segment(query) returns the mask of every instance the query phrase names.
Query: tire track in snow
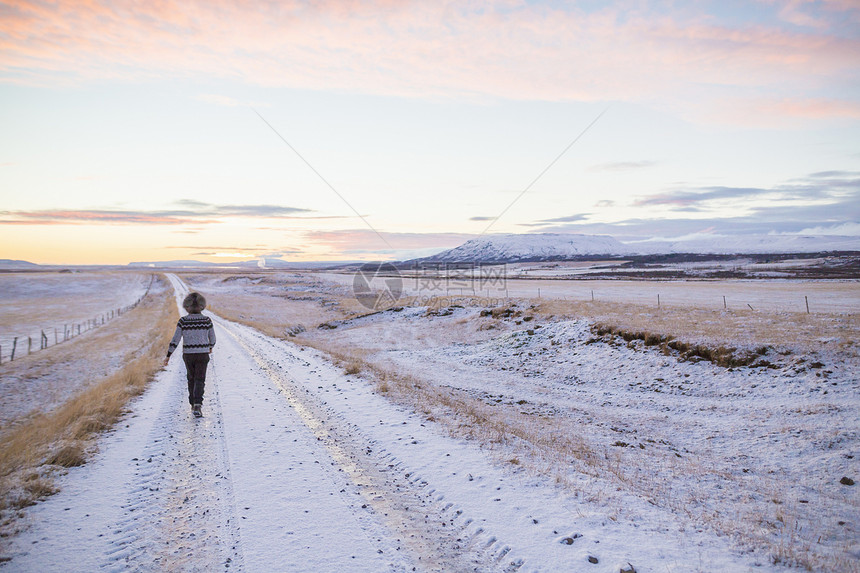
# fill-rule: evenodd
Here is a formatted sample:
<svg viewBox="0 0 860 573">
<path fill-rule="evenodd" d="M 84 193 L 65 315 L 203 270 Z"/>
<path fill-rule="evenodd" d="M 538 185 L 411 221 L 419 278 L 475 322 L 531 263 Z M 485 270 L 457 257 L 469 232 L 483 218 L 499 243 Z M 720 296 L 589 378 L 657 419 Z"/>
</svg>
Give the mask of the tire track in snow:
<svg viewBox="0 0 860 573">
<path fill-rule="evenodd" d="M 292 376 L 286 374 L 280 360 L 311 370 L 313 365 L 299 356 L 283 343 L 241 325 L 217 318 L 219 325 L 233 336 L 283 394 L 285 399 L 324 446 L 333 460 L 354 486 L 354 490 L 364 501 L 362 508 L 372 512 L 397 534 L 405 547 L 417 556 L 423 571 L 519 571 L 525 561 L 519 558 L 506 559 L 512 548 L 487 532 L 457 506 L 445 502 L 445 495 L 438 491 L 394 455 L 364 435 L 361 429 L 318 400 Z"/>
<path fill-rule="evenodd" d="M 237 520 L 238 513 L 236 509 L 235 497 L 233 489 L 233 483 L 230 472 L 230 457 L 226 438 L 222 428 L 219 441 L 221 452 L 220 458 L 223 469 L 223 473 L 215 475 L 222 479 L 225 496 L 225 501 L 228 514 L 225 524 L 228 534 L 226 539 L 229 543 L 232 554 L 225 560 L 225 565 L 233 564 L 237 570 L 242 571 L 244 563 L 244 559 Z M 223 412 L 220 394 L 217 387 L 218 377 L 216 370 L 216 361 L 212 360 L 212 374 L 216 382 L 214 397 L 214 403 L 216 404 L 219 423 L 223 429 Z"/>
<path fill-rule="evenodd" d="M 242 570 L 243 557 L 236 521 L 229 461 L 221 409 L 218 374 L 213 363 L 207 382 L 208 408 L 207 417 L 194 419 L 187 407 L 186 389 L 181 366 L 175 365 L 171 370 L 169 385 L 143 450 L 130 461 L 135 462 L 134 481 L 128 485 L 127 499 L 122 506 L 124 517 L 113 525 L 102 571 L 160 571 L 177 568 L 186 571 L 211 571 L 217 568 Z M 177 288 L 178 297 L 185 294 Z"/>
<path fill-rule="evenodd" d="M 236 325 L 214 317 L 219 336 L 214 369 L 225 382 L 228 436 L 227 443 L 236 450 L 236 457 L 225 456 L 234 471 L 239 525 L 238 534 L 243 540 L 248 570 L 256 570 L 277 560 L 277 570 L 309 570 L 310 565 L 299 564 L 303 560 L 312 560 L 326 567 L 345 568 L 352 571 L 414 571 L 413 558 L 400 548 L 405 545 L 376 513 L 370 512 L 342 467 L 342 460 L 332 457 L 333 452 L 321 445 L 308 413 L 299 406 L 280 401 L 278 386 L 260 365 L 258 351 L 235 334 Z M 171 276 L 178 299 L 189 291 L 177 277 Z M 310 522 L 308 514 L 316 516 L 317 523 Z M 223 372 L 217 365 L 226 360 Z M 265 492 L 262 498 L 255 490 Z"/>
<path fill-rule="evenodd" d="M 316 390 L 314 368 L 321 368 L 331 380 L 346 381 L 341 371 L 321 360 L 303 361 L 291 346 L 246 328 L 216 319 L 219 336 L 202 420 L 192 419 L 186 399 L 182 364 L 176 359 L 132 406 L 132 412 L 102 441 L 103 451 L 94 463 L 70 471 L 62 492 L 34 510 L 39 519 L 31 534 L 22 537 L 10 569 L 33 571 L 85 570 L 90 571 L 283 571 L 332 570 L 376 572 L 502 570 L 504 565 L 487 560 L 484 548 L 501 546 L 453 506 L 444 507 L 444 496 L 385 448 L 392 430 L 378 442 L 368 439 L 368 424 L 355 425 L 325 404 L 325 395 Z M 286 387 L 306 407 L 306 416 L 318 422 L 313 432 L 283 395 Z M 297 381 L 281 375 L 278 361 L 296 370 Z M 251 353 L 225 335 L 228 329 L 244 341 Z M 178 296 L 184 294 L 181 283 L 175 283 Z"/>
<path fill-rule="evenodd" d="M 215 374 L 207 393 L 208 417 L 195 421 L 187 404 L 182 366 L 176 361 L 130 404 L 131 412 L 100 439 L 98 456 L 91 462 L 64 475 L 61 492 L 29 510 L 31 527 L 12 541 L 11 560 L 0 567 L 12 571 L 34 571 L 141 572 L 242 570 L 243 554 L 236 524 L 232 487 L 220 402 L 219 376 Z"/>
<path fill-rule="evenodd" d="M 299 353 L 303 351 L 286 342 L 269 337 L 251 328 L 213 316 L 217 326 L 231 336 L 274 388 L 278 389 L 291 410 L 324 448 L 333 468 L 331 477 L 336 483 L 340 474 L 343 485 L 339 493 L 347 505 L 353 504 L 356 495 L 362 502 L 352 510 L 370 536 L 378 535 L 375 540 L 387 554 L 401 545 L 416 557 L 413 561 L 421 571 L 502 571 L 541 570 L 527 565 L 525 557 L 515 550 L 516 536 L 506 540 L 482 514 L 470 515 L 467 506 L 447 500 L 445 491 L 432 483 L 433 478 L 424 479 L 422 471 L 418 471 L 388 449 L 403 431 L 400 427 L 380 434 L 350 422 L 344 415 L 327 404 L 325 396 L 315 389 L 315 378 L 322 373 L 340 383 L 349 383 L 340 369 L 321 358 L 303 359 Z M 403 412 L 398 421 L 413 430 L 424 430 L 417 416 Z M 476 491 L 491 485 L 476 479 Z M 393 535 L 379 534 L 379 523 Z M 556 535 L 546 540 L 557 545 Z M 381 441 L 373 440 L 374 435 L 383 437 Z"/>
</svg>

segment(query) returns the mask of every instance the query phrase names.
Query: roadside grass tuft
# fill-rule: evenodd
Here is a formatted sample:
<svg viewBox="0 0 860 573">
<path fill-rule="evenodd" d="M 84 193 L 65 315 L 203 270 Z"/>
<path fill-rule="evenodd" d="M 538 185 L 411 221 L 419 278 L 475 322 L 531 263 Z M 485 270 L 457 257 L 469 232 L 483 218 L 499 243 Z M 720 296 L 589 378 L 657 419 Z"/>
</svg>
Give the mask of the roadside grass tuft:
<svg viewBox="0 0 860 573">
<path fill-rule="evenodd" d="M 345 373 L 349 375 L 354 375 L 359 373 L 362 369 L 362 363 L 356 360 L 351 360 L 344 366 Z"/>
</svg>

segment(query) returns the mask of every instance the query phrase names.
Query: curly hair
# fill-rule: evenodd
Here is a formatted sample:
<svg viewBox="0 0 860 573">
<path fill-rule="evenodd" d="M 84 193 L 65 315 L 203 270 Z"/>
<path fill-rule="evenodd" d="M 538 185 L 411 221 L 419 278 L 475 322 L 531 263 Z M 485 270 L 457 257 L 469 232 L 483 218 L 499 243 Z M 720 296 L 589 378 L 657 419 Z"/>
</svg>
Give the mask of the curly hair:
<svg viewBox="0 0 860 573">
<path fill-rule="evenodd" d="M 190 313 L 201 313 L 206 307 L 206 301 L 203 295 L 193 291 L 192 293 L 188 294 L 183 301 L 183 308 Z"/>
</svg>

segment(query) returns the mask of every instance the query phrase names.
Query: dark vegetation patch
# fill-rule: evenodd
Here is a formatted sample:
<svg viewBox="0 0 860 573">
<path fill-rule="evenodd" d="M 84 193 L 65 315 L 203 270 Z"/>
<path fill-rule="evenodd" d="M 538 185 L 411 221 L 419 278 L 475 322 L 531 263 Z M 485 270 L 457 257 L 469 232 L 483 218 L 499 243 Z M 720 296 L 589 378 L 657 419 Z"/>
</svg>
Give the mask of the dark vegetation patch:
<svg viewBox="0 0 860 573">
<path fill-rule="evenodd" d="M 769 346 L 763 346 L 753 349 L 740 349 L 736 347 L 721 346 L 712 346 L 700 343 L 692 343 L 679 340 L 670 335 L 659 334 L 646 331 L 632 331 L 613 326 L 600 323 L 591 325 L 591 331 L 598 338 L 592 338 L 585 342 L 589 344 L 601 341 L 609 342 L 620 339 L 628 343 L 641 340 L 645 346 L 659 346 L 665 355 L 676 354 L 681 361 L 698 361 L 705 360 L 726 368 L 746 366 L 759 367 L 780 368 L 764 358 L 773 348 Z"/>
</svg>

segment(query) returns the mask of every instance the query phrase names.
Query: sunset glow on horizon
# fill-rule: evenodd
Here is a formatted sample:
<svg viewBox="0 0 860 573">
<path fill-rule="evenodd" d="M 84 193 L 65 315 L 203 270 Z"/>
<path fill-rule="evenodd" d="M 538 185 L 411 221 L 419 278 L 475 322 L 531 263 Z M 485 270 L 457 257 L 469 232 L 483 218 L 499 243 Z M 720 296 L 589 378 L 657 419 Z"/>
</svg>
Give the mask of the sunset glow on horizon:
<svg viewBox="0 0 860 573">
<path fill-rule="evenodd" d="M 399 1 L 169 2 L 56 1 L 0 1 L 0 257 L 46 264 L 108 264 L 185 259 L 219 262 L 276 256 L 291 261 L 405 259 L 453 247 L 482 233 L 556 232 L 612 235 L 621 239 L 740 234 L 860 234 L 860 6 L 848 0 L 666 3 L 525 1 L 420 3 Z M 580 135 L 573 146 L 546 169 Z"/>
</svg>

